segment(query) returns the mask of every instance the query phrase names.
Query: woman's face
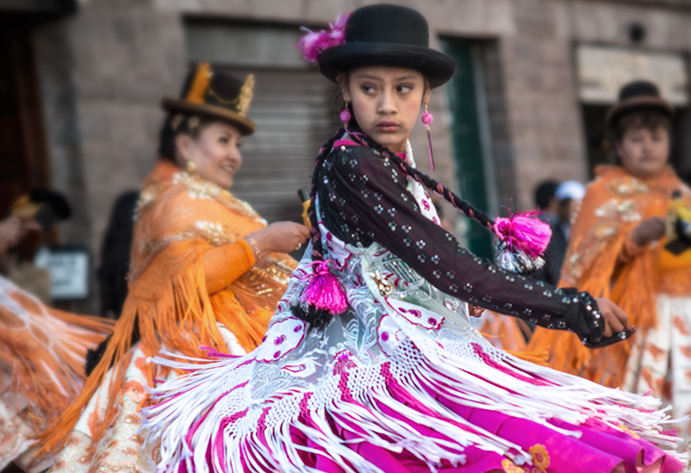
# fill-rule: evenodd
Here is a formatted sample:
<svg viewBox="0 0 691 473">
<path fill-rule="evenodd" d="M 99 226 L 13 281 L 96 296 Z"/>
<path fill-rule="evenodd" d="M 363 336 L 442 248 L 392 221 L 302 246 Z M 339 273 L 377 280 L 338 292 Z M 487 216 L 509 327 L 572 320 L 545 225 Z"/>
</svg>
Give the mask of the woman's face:
<svg viewBox="0 0 691 473">
<path fill-rule="evenodd" d="M 368 66 L 351 70 L 347 76 L 341 76 L 339 81 L 344 100 L 351 103 L 354 116 L 361 129 L 377 143 L 397 153 L 404 152 L 408 137 L 419 116 L 422 104 L 427 104 L 429 100 L 429 90 L 421 73 L 411 69 L 382 66 Z"/>
<path fill-rule="evenodd" d="M 669 154 L 669 136 L 667 130 L 661 126 L 653 130 L 646 128 L 630 128 L 626 131 L 621 140 L 615 145 L 623 166 L 633 175 L 640 178 L 653 178 L 659 176 L 666 166 Z"/>
<path fill-rule="evenodd" d="M 176 146 L 183 169 L 189 161 L 196 166 L 196 172 L 201 178 L 214 183 L 223 188 L 228 189 L 232 187 L 234 177 L 243 162 L 239 150 L 241 143 L 241 132 L 235 127 L 222 121 L 215 121 L 202 127 L 196 137 L 186 134 L 181 134 L 176 137 Z"/>
</svg>

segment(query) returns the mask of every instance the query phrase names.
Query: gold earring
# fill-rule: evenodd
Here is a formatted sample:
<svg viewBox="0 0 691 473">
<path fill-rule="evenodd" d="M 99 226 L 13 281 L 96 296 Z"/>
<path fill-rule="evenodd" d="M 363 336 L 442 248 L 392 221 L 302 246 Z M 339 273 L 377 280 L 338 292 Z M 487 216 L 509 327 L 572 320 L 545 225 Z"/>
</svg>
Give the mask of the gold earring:
<svg viewBox="0 0 691 473">
<path fill-rule="evenodd" d="M 188 174 L 192 175 L 196 175 L 197 173 L 197 168 L 196 164 L 190 161 L 187 161 L 186 164 L 186 170 Z"/>
<path fill-rule="evenodd" d="M 181 123 L 183 119 L 183 115 L 181 114 L 177 114 L 172 118 L 171 122 L 171 126 L 173 130 L 177 130 Z"/>
</svg>

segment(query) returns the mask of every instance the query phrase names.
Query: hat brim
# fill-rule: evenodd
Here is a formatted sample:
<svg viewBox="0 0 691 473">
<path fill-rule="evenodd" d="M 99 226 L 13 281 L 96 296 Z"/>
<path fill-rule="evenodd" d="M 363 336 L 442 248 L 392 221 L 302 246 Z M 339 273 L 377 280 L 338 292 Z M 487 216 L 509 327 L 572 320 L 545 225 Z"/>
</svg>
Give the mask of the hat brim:
<svg viewBox="0 0 691 473">
<path fill-rule="evenodd" d="M 671 118 L 673 115 L 673 108 L 668 102 L 661 98 L 652 96 L 644 96 L 640 97 L 636 97 L 625 100 L 613 106 L 607 111 L 606 118 L 606 122 L 609 126 L 613 126 L 616 121 L 624 114 L 637 110 L 652 110 L 660 112 Z"/>
<path fill-rule="evenodd" d="M 256 124 L 250 119 L 231 110 L 218 106 L 207 104 L 196 103 L 178 99 L 164 98 L 162 101 L 162 107 L 167 110 L 172 112 L 177 111 L 193 113 L 221 120 L 237 127 L 240 131 L 241 135 L 246 136 L 253 134 L 256 129 Z"/>
<path fill-rule="evenodd" d="M 356 67 L 381 65 L 386 66 L 407 68 L 419 71 L 429 80 L 431 89 L 446 83 L 452 76 L 456 66 L 454 61 L 450 56 L 427 47 L 410 45 L 404 45 L 389 43 L 375 43 L 359 42 L 344 44 L 327 49 L 319 55 L 318 60 L 321 72 L 328 78 L 335 81 L 338 74 Z"/>
</svg>

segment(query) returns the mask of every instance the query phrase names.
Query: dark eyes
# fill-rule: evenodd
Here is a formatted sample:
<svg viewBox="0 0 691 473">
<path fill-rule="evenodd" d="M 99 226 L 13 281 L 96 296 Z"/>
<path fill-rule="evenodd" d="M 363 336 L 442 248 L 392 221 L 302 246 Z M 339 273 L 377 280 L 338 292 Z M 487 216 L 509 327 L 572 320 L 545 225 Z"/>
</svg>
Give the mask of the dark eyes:
<svg viewBox="0 0 691 473">
<path fill-rule="evenodd" d="M 400 93 L 406 93 L 412 90 L 414 86 L 410 84 L 401 84 L 396 86 L 396 91 Z M 367 94 L 376 93 L 377 87 L 373 85 L 369 84 L 364 84 L 360 87 L 362 91 Z"/>
</svg>

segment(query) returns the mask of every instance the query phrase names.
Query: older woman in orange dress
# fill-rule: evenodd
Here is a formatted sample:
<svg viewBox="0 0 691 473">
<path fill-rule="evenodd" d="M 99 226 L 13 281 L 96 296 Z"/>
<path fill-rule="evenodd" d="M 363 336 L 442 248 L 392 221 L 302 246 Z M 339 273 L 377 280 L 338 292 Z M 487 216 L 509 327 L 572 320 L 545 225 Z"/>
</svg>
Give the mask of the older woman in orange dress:
<svg viewBox="0 0 691 473">
<path fill-rule="evenodd" d="M 181 99 L 164 99 L 163 106 L 168 112 L 161 134 L 160 159 L 144 184 L 136 211 L 128 296 L 114 332 L 79 397 L 45 436 L 44 450 L 63 448 L 51 471 L 154 471 L 156 447 L 142 444 L 139 410 L 148 400 L 147 387 L 174 373 L 163 372 L 146 363 L 146 359 L 164 349 L 191 357 L 202 358 L 209 352 L 239 355 L 251 350 L 261 341 L 271 315 L 284 291 L 295 262 L 285 254 L 299 248 L 308 236 L 307 228 L 294 222 L 279 222 L 268 225 L 248 204 L 236 198 L 228 191 L 242 162 L 238 148 L 243 137 L 252 134 L 256 126 L 246 115 L 252 96 L 253 78 L 250 74 L 244 81 L 204 63 L 196 66 L 186 81 Z"/>
<path fill-rule="evenodd" d="M 551 348 L 551 366 L 587 377 L 599 383 L 640 393 L 650 392 L 672 404 L 674 417 L 679 418 L 691 413 L 691 252 L 680 241 L 672 242 L 675 217 L 668 216 L 691 204 L 691 191 L 668 165 L 672 106 L 660 97 L 657 87 L 650 82 L 636 81 L 621 89 L 619 103 L 608 112 L 607 121 L 615 143 L 620 164 L 596 168 L 596 178 L 589 186 L 574 223 L 562 274 L 562 284 L 575 286 L 601 297 L 610 297 L 630 315 L 638 333 L 630 340 L 596 351 L 584 350 L 575 336 L 537 329 L 530 344 L 531 349 Z M 678 425 L 682 433 L 688 436 L 688 425 Z"/>
</svg>

